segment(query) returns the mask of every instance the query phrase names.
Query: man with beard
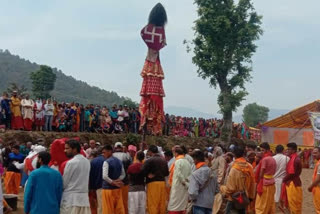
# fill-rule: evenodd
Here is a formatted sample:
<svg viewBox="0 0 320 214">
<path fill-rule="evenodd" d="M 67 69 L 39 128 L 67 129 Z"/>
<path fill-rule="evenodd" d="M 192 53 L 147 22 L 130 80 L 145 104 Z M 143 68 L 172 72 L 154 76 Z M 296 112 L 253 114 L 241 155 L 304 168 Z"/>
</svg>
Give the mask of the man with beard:
<svg viewBox="0 0 320 214">
<path fill-rule="evenodd" d="M 67 157 L 71 158 L 66 164 L 64 169 L 63 180 L 63 194 L 61 204 L 60 213 L 63 214 L 77 213 L 78 214 L 87 214 L 91 213 L 88 193 L 89 191 L 88 186 L 89 182 L 90 166 L 90 162 L 80 153 L 81 149 L 80 143 L 76 140 L 71 140 L 66 141 L 65 146 L 65 152 Z"/>
<path fill-rule="evenodd" d="M 62 178 L 60 174 L 57 170 L 51 169 L 48 165 L 51 159 L 50 153 L 43 151 L 38 154 L 37 169 L 31 172 L 26 187 L 24 197 L 24 209 L 25 213 L 30 214 L 44 213 L 51 214 L 58 214 L 59 212 L 61 199 L 62 195 L 63 185 Z"/>
</svg>

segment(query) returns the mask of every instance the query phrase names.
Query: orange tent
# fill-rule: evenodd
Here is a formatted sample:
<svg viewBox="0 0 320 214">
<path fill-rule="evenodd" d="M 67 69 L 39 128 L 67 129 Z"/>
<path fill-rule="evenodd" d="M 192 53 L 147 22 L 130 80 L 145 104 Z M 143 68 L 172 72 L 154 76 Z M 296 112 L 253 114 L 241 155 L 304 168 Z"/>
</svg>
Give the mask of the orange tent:
<svg viewBox="0 0 320 214">
<path fill-rule="evenodd" d="M 314 140 L 312 127 L 309 118 L 308 112 L 320 112 L 320 100 L 316 100 L 316 101 L 295 109 L 286 114 L 262 124 L 262 142 L 267 142 L 277 144 L 286 144 L 290 142 L 295 142 L 301 146 L 314 146 Z"/>
</svg>

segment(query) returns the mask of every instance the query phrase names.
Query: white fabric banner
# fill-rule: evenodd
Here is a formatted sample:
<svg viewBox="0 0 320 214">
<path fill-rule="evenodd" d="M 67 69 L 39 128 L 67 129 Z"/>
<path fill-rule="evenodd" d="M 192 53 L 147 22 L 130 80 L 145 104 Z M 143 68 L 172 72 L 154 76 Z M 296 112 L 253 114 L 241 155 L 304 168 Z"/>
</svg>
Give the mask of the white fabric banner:
<svg viewBox="0 0 320 214">
<path fill-rule="evenodd" d="M 314 132 L 314 137 L 316 140 L 320 140 L 320 112 L 309 112 L 309 116 Z"/>
</svg>

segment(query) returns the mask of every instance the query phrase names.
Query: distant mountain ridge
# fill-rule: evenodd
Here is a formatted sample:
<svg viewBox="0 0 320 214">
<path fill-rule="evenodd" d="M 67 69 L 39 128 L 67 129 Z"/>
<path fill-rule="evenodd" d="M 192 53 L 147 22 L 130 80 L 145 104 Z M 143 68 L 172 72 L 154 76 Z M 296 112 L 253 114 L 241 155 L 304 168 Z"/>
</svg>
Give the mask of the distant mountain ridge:
<svg viewBox="0 0 320 214">
<path fill-rule="evenodd" d="M 97 104 L 110 106 L 114 104 L 121 104 L 130 98 L 119 96 L 116 92 L 108 91 L 99 88 L 88 84 L 82 81 L 76 80 L 75 78 L 66 75 L 61 71 L 56 68 L 53 68 L 54 72 L 56 73 L 57 77 L 55 85 L 55 89 L 51 92 L 51 96 L 60 101 L 69 102 L 77 102 L 85 105 L 88 104 Z M 19 56 L 11 54 L 8 50 L 4 51 L 0 49 L 0 91 L 1 93 L 6 90 L 10 83 L 17 83 L 21 87 L 23 84 L 27 89 L 30 94 L 32 87 L 31 81 L 29 77 L 31 72 L 35 71 L 39 69 L 39 65 L 19 57 Z"/>
<path fill-rule="evenodd" d="M 198 111 L 194 109 L 186 107 L 172 106 L 169 106 L 165 107 L 165 113 L 167 113 L 171 115 L 173 115 L 185 117 L 193 117 L 209 119 L 212 118 L 221 118 L 221 116 L 219 115 L 215 115 Z"/>
<path fill-rule="evenodd" d="M 214 114 L 206 113 L 190 108 L 186 107 L 172 106 L 168 106 L 164 108 L 166 113 L 178 116 L 189 117 L 193 117 L 209 119 L 214 118 L 221 118 L 223 117 L 219 114 L 215 115 Z M 268 120 L 271 120 L 276 118 L 289 112 L 291 110 L 277 109 L 270 109 L 269 114 Z M 233 121 L 237 123 L 243 122 L 242 121 L 242 114 L 240 115 L 238 114 L 233 116 Z"/>
</svg>

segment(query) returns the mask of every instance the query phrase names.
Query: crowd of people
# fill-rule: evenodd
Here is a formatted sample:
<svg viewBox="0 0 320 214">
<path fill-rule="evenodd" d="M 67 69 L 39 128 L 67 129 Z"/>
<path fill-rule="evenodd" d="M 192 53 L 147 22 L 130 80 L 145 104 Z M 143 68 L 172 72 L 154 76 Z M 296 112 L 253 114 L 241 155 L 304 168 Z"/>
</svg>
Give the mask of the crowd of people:
<svg viewBox="0 0 320 214">
<path fill-rule="evenodd" d="M 193 148 L 187 148 L 183 145 L 176 145 L 169 150 L 165 150 L 155 145 L 147 145 L 143 143 L 136 145 L 124 145 L 118 141 L 114 146 L 108 145 L 104 146 L 92 140 L 87 143 L 82 144 L 76 139 L 64 139 L 57 145 L 53 142 L 48 150 L 43 145 L 34 145 L 30 142 L 19 146 L 12 142 L 7 144 L 2 150 L 2 163 L 5 168 L 4 185 L 6 194 L 18 194 L 20 185 L 24 185 L 21 181 L 21 168 L 25 172 L 28 178 L 24 189 L 24 205 L 25 213 L 80 214 L 95 213 L 112 214 L 167 214 L 182 214 L 189 213 L 200 214 L 223 213 L 242 213 L 273 214 L 278 209 L 292 213 L 302 213 L 302 182 L 300 178 L 303 162 L 300 158 L 298 148 L 295 143 L 290 143 L 285 146 L 278 145 L 273 153 L 268 143 L 262 143 L 258 146 L 251 144 L 233 143 L 227 148 L 221 145 L 217 145 L 203 149 Z M 316 147 L 312 152 L 312 158 L 316 161 L 312 183 L 308 186 L 308 191 L 312 192 L 316 212 L 320 214 L 320 148 Z M 67 160 L 62 163 L 58 163 L 57 156 L 66 155 Z M 58 146 L 62 152 L 56 155 Z"/>
<path fill-rule="evenodd" d="M 110 108 L 98 105 L 89 105 L 85 106 L 78 103 L 59 103 L 50 99 L 46 100 L 32 100 L 28 94 L 22 98 L 14 91 L 10 99 L 6 92 L 0 99 L 0 124 L 4 128 L 9 129 L 31 131 L 47 131 L 70 132 L 93 132 L 116 133 L 141 133 L 140 126 L 140 115 L 139 108 L 131 108 L 125 105 L 114 105 Z M 224 121 L 216 118 L 211 119 L 183 117 L 166 114 L 163 120 L 163 135 L 172 136 L 197 137 L 208 137 L 219 138 Z M 242 132 L 242 128 L 241 124 L 235 124 L 233 128 L 236 138 Z M 245 137 L 250 138 L 250 136 Z"/>
</svg>

